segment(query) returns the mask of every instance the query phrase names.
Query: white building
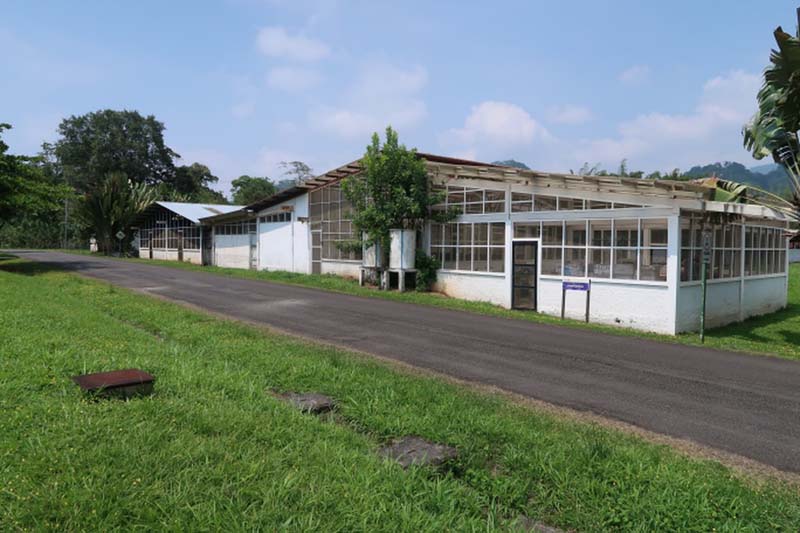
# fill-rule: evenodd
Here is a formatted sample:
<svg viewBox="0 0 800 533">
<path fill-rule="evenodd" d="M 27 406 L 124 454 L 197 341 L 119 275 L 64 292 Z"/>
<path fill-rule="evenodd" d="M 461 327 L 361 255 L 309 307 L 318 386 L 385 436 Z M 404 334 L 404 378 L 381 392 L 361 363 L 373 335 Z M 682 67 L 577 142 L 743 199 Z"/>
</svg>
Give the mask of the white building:
<svg viewBox="0 0 800 533">
<path fill-rule="evenodd" d="M 212 247 L 211 229 L 200 224 L 200 218 L 241 210 L 243 206 L 158 201 L 153 203 L 138 216 L 134 224 L 137 230 L 135 244 L 139 251 L 139 257 L 154 259 L 186 261 L 197 264 L 211 264 L 210 252 Z"/>
<path fill-rule="evenodd" d="M 562 305 L 562 281 L 567 280 L 591 282 L 590 321 L 670 334 L 698 329 L 702 295 L 700 277 L 703 220 L 709 222 L 712 231 L 706 321 L 710 328 L 777 310 L 786 306 L 788 282 L 786 220 L 782 214 L 760 206 L 714 202 L 713 189 L 693 183 L 598 176 L 580 176 L 537 172 L 425 154 L 419 154 L 426 160 L 432 185 L 447 192 L 443 208 L 458 207 L 462 214 L 448 224 L 429 224 L 417 237 L 422 249 L 441 262 L 436 289 L 454 297 L 558 315 Z M 360 172 L 357 160 L 241 210 L 202 219 L 213 228 L 213 263 L 221 266 L 357 276 L 362 262 L 361 253 L 340 251 L 337 242 L 354 240 L 354 230 L 347 216 L 349 208 L 341 192 L 340 181 Z M 566 291 L 565 315 L 576 318 L 584 317 L 586 292 Z"/>
</svg>

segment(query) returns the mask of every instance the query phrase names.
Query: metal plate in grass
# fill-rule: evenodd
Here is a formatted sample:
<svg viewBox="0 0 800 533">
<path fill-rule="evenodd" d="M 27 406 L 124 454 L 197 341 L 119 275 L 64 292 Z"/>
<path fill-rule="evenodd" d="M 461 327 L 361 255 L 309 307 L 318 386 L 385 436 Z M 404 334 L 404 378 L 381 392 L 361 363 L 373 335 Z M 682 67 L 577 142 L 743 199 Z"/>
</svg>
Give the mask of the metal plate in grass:
<svg viewBox="0 0 800 533">
<path fill-rule="evenodd" d="M 285 400 L 298 409 L 305 413 L 320 414 L 333 410 L 336 405 L 333 399 L 325 395 L 317 393 L 298 393 L 288 392 L 276 395 Z"/>
<path fill-rule="evenodd" d="M 452 447 L 431 442 L 416 436 L 408 436 L 394 440 L 388 445 L 383 447 L 379 450 L 379 454 L 384 457 L 394 460 L 400 464 L 403 468 L 407 468 L 413 465 L 426 466 L 438 466 L 457 457 L 457 450 Z"/>
<path fill-rule="evenodd" d="M 75 376 L 72 379 L 82 390 L 96 397 L 127 399 L 152 394 L 155 378 L 150 374 L 138 369 L 125 369 Z"/>
</svg>

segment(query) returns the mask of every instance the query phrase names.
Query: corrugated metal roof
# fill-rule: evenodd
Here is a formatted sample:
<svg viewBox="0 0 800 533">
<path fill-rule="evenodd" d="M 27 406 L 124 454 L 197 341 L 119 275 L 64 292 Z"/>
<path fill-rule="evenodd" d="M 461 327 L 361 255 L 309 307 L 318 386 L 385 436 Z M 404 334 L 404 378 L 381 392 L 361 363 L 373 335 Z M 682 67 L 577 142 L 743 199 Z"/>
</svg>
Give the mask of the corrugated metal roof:
<svg viewBox="0 0 800 533">
<path fill-rule="evenodd" d="M 228 213 L 242 209 L 245 206 L 239 205 L 207 204 L 176 202 L 158 201 L 155 203 L 187 219 L 196 224 L 200 223 L 200 219 L 204 218 Z"/>
</svg>

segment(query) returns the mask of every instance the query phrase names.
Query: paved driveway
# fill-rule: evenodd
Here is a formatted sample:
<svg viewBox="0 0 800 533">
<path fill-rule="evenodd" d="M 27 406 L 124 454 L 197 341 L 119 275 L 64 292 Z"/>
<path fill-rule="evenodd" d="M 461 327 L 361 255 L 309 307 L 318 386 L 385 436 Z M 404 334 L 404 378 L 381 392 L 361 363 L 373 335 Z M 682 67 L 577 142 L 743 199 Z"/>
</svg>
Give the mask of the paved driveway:
<svg viewBox="0 0 800 533">
<path fill-rule="evenodd" d="M 140 289 L 237 318 L 256 321 L 294 333 L 366 351 L 464 379 L 492 385 L 524 395 L 630 423 L 655 432 L 688 439 L 755 459 L 784 470 L 800 472 L 800 362 L 669 344 L 376 299 L 351 296 L 317 290 L 115 260 L 50 252 L 19 252 L 25 258 L 59 265 L 121 286 Z"/>
</svg>

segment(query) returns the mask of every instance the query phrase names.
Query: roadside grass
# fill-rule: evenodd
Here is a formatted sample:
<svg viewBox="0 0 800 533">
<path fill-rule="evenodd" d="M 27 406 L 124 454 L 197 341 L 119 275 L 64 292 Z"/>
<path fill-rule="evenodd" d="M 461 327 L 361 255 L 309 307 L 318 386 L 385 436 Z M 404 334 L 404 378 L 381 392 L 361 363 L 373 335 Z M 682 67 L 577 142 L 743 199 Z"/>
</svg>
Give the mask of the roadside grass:
<svg viewBox="0 0 800 533">
<path fill-rule="evenodd" d="M 587 324 L 581 321 L 560 318 L 544 314 L 508 309 L 486 302 L 478 302 L 452 298 L 436 293 L 381 291 L 371 287 L 362 287 L 354 280 L 333 275 L 310 275 L 279 271 L 257 271 L 209 266 L 201 266 L 183 262 L 134 258 L 124 258 L 124 260 L 188 270 L 207 272 L 234 277 L 274 282 L 320 289 L 360 296 L 379 298 L 528 321 L 592 330 L 616 335 L 629 336 L 690 345 L 701 345 L 698 333 L 689 333 L 672 336 L 640 331 L 630 328 L 599 324 Z M 800 359 L 800 264 L 792 264 L 790 268 L 788 300 L 788 306 L 780 311 L 726 326 L 707 330 L 704 347 L 776 356 L 791 359 Z M 64 252 L 88 254 L 86 250 L 59 250 Z"/>
<path fill-rule="evenodd" d="M 773 480 L 747 478 L 715 462 L 698 460 L 618 431 L 558 417 L 438 379 L 416 375 L 371 358 L 220 319 L 82 277 L 16 259 L 0 260 L 0 471 L 0 530 L 200 530 L 387 531 L 506 530 L 522 514 L 555 526 L 586 531 L 796 531 L 800 522 L 800 494 L 795 487 Z M 142 368 L 157 376 L 155 396 L 129 401 L 88 401 L 69 378 L 76 374 L 130 367 Z M 378 444 L 409 433 L 458 447 L 460 457 L 445 469 L 412 468 L 407 471 L 376 457 Z M 340 401 L 336 416 L 318 417 L 300 414 L 268 393 L 270 389 L 324 392 Z"/>
</svg>

